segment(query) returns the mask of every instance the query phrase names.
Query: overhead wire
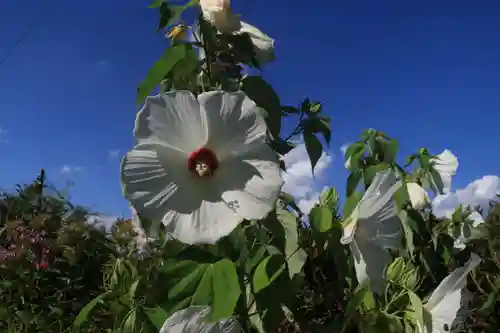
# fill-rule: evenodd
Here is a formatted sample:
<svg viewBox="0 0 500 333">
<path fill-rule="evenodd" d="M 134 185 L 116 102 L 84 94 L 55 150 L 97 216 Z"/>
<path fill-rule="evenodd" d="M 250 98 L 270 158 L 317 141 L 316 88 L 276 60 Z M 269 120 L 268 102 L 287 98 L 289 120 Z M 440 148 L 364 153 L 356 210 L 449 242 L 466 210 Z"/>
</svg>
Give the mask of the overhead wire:
<svg viewBox="0 0 500 333">
<path fill-rule="evenodd" d="M 0 67 L 13 55 L 17 48 L 35 29 L 41 23 L 44 16 L 50 7 L 50 5 L 54 4 L 56 0 L 44 0 L 38 11 L 33 15 L 25 29 L 21 33 L 11 46 L 0 56 Z"/>
</svg>

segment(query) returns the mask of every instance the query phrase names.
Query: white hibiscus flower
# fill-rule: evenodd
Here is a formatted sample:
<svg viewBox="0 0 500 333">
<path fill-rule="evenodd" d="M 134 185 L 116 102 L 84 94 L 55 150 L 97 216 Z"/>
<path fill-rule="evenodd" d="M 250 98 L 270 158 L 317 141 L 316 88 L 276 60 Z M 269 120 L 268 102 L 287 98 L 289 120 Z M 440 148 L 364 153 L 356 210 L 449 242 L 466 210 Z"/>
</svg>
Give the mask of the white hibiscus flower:
<svg viewBox="0 0 500 333">
<path fill-rule="evenodd" d="M 200 94 L 197 98 L 188 91 L 174 91 L 148 98 L 137 116 L 134 131 L 136 145 L 125 157 L 121 165 L 121 179 L 124 195 L 141 215 L 154 221 L 162 220 L 168 234 L 185 243 L 213 243 L 227 235 L 244 219 L 263 219 L 273 208 L 283 183 L 277 157 L 273 150 L 266 144 L 266 127 L 264 119 L 258 114 L 256 104 L 241 92 L 230 93 L 217 91 Z"/>
<path fill-rule="evenodd" d="M 242 331 L 238 321 L 232 318 L 224 319 L 214 323 L 210 323 L 208 320 L 208 316 L 210 313 L 210 308 L 205 306 L 193 306 L 176 312 L 167 319 L 158 333 L 241 333 Z"/>
<path fill-rule="evenodd" d="M 466 288 L 467 282 L 467 275 L 482 261 L 476 254 L 472 254 L 470 260 L 462 267 L 456 269 L 443 280 L 431 295 L 424 307 L 424 326 L 419 327 L 419 332 L 424 333 L 452 333 L 460 330 L 467 317 L 467 307 L 472 295 Z"/>
<path fill-rule="evenodd" d="M 423 207 L 431 202 L 429 197 L 427 191 L 424 189 L 418 184 L 414 182 L 409 182 L 405 185 L 407 185 L 407 189 L 410 200 L 413 208 L 417 209 L 418 210 L 423 208 Z"/>
<path fill-rule="evenodd" d="M 433 170 L 429 178 L 430 182 L 431 189 L 437 194 L 445 194 L 449 192 L 451 188 L 451 184 L 452 178 L 456 173 L 459 163 L 457 158 L 452 152 L 448 150 L 444 150 L 443 152 L 430 160 L 432 165 Z"/>
<path fill-rule="evenodd" d="M 239 16 L 233 13 L 230 7 L 230 0 L 200 0 L 200 5 L 204 18 L 213 24 L 219 32 L 226 34 L 239 34 L 248 33 L 253 44 L 256 57 L 260 65 L 263 65 L 275 59 L 274 52 L 274 40 L 257 28 L 247 23 L 240 20 Z"/>
<path fill-rule="evenodd" d="M 348 219 L 343 231 L 342 244 L 349 244 L 354 258 L 356 275 L 359 283 L 363 284 L 369 282 L 373 291 L 380 294 L 384 291 L 385 283 L 385 271 L 392 258 L 386 249 L 398 249 L 401 245 L 401 223 L 397 214 L 397 208 L 393 196 L 402 184 L 391 169 L 377 174 L 355 209 Z"/>
</svg>

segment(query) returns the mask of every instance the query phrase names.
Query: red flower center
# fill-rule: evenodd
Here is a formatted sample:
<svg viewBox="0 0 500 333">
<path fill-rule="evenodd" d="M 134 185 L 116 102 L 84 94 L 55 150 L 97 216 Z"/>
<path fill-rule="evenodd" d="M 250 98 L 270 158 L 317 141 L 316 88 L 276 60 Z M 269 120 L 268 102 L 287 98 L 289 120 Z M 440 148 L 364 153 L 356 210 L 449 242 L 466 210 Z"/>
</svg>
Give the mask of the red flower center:
<svg viewBox="0 0 500 333">
<path fill-rule="evenodd" d="M 219 163 L 217 158 L 214 152 L 207 148 L 202 148 L 190 153 L 188 157 L 188 169 L 196 175 L 197 177 L 204 178 L 212 176 L 218 167 Z"/>
</svg>

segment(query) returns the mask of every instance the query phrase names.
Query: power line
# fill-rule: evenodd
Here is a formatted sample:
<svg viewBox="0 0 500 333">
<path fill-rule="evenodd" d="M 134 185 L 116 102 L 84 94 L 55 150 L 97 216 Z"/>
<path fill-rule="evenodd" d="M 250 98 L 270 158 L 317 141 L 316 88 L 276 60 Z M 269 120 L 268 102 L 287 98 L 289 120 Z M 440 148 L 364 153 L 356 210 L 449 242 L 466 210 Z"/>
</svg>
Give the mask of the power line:
<svg viewBox="0 0 500 333">
<path fill-rule="evenodd" d="M 18 46 L 29 36 L 29 34 L 33 32 L 37 25 L 41 23 L 43 16 L 49 8 L 51 4 L 52 4 L 56 1 L 52 0 L 45 0 L 45 3 L 41 5 L 39 10 L 32 18 L 28 24 L 25 29 L 12 45 L 4 53 L 0 58 L 0 66 L 2 66 L 15 51 Z"/>
</svg>

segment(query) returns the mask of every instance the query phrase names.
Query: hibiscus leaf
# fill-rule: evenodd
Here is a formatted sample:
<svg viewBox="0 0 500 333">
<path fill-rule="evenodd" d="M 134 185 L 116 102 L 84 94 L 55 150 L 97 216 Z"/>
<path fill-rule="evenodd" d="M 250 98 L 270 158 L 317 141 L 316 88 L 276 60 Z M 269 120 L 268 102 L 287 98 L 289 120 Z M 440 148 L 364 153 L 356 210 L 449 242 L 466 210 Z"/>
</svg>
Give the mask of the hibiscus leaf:
<svg viewBox="0 0 500 333">
<path fill-rule="evenodd" d="M 355 192 L 350 196 L 348 197 L 344 205 L 343 210 L 343 215 L 344 217 L 348 217 L 354 210 L 360 201 L 363 196 L 363 193 L 359 192 Z"/>
<path fill-rule="evenodd" d="M 323 233 L 327 232 L 331 229 L 332 225 L 333 216 L 331 210 L 326 207 L 315 207 L 310 210 L 309 216 L 309 220 L 314 231 L 319 233 Z"/>
<path fill-rule="evenodd" d="M 215 322 L 221 319 L 226 318 L 231 316 L 238 300 L 240 298 L 241 292 L 237 272 L 234 263 L 227 259 L 224 259 L 211 266 L 213 277 L 212 284 L 213 282 L 213 299 L 211 317 L 211 321 Z"/>
<path fill-rule="evenodd" d="M 359 170 L 355 170 L 349 174 L 347 181 L 346 194 L 348 197 L 353 194 L 358 186 L 360 180 L 362 176 L 362 174 Z"/>
<path fill-rule="evenodd" d="M 168 313 L 163 309 L 161 307 L 151 308 L 141 307 L 140 309 L 146 316 L 149 320 L 152 325 L 157 329 L 161 329 L 165 321 L 168 317 Z"/>
<path fill-rule="evenodd" d="M 183 6 L 168 4 L 165 0 L 164 2 L 154 7 L 159 7 L 160 17 L 159 24 L 157 30 L 159 31 L 166 27 L 176 23 L 180 18 L 181 15 L 185 8 L 185 6 Z"/>
<path fill-rule="evenodd" d="M 136 102 L 139 106 L 145 98 L 158 86 L 165 76 L 169 74 L 177 63 L 184 58 L 191 47 L 191 45 L 185 44 L 178 44 L 167 49 L 160 58 L 148 72 L 146 77 L 139 85 L 137 89 L 137 97 Z"/>
<path fill-rule="evenodd" d="M 286 257 L 287 265 L 290 278 L 293 278 L 297 274 L 301 272 L 307 258 L 307 255 L 305 251 L 299 247 L 299 237 L 297 228 L 299 221 L 297 217 L 287 210 L 278 207 L 276 210 L 277 219 L 280 223 L 284 232 L 284 253 Z"/>
<path fill-rule="evenodd" d="M 258 265 L 254 273 L 252 281 L 253 283 L 253 289 L 256 294 L 266 288 L 281 275 L 285 267 L 285 256 L 281 254 L 275 254 L 267 257 Z"/>
<path fill-rule="evenodd" d="M 280 98 L 274 90 L 272 86 L 259 76 L 247 76 L 242 82 L 242 91 L 260 107 L 266 110 L 267 115 L 266 118 L 266 122 L 269 130 L 275 139 L 278 138 L 281 128 L 281 117 L 282 115 Z"/>
<path fill-rule="evenodd" d="M 320 142 L 318 138 L 313 134 L 311 132 L 305 131 L 303 134 L 306 148 L 311 164 L 313 174 L 314 176 L 314 168 L 319 160 L 323 152 L 321 143 Z"/>
<path fill-rule="evenodd" d="M 73 323 L 73 329 L 77 329 L 87 320 L 89 315 L 95 307 L 99 304 L 103 303 L 104 299 L 109 295 L 110 295 L 110 291 L 105 293 L 101 294 L 93 299 L 88 303 L 85 306 L 78 314 L 75 319 Z"/>
<path fill-rule="evenodd" d="M 174 307 L 179 309 L 179 304 L 192 305 L 209 305 L 213 309 L 210 317 L 211 321 L 216 321 L 222 318 L 231 316 L 241 293 L 238 277 L 234 263 L 227 259 L 218 260 L 214 262 L 210 262 L 203 257 L 204 262 L 189 260 L 168 259 L 164 263 L 161 270 L 161 275 L 162 279 L 167 285 L 168 295 L 167 293 L 168 305 L 163 307 L 166 312 L 170 313 Z M 178 258 L 183 257 L 182 253 Z"/>
</svg>

